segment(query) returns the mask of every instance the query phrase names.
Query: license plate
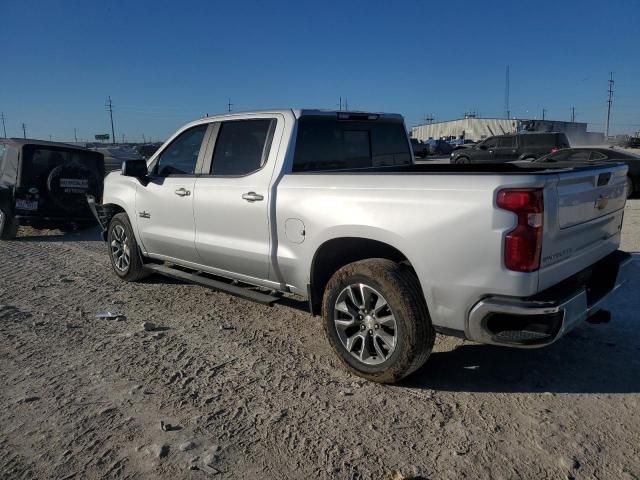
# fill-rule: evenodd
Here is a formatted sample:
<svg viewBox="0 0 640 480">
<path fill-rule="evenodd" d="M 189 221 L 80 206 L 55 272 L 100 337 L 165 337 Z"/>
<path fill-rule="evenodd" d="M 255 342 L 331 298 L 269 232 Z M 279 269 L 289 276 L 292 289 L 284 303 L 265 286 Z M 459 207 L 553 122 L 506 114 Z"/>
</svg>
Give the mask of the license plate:
<svg viewBox="0 0 640 480">
<path fill-rule="evenodd" d="M 84 189 L 84 190 L 88 189 L 88 179 L 82 179 L 60 178 L 60 187 L 66 189 Z"/>
<path fill-rule="evenodd" d="M 27 210 L 37 210 L 38 208 L 38 201 L 33 201 L 16 199 L 16 209 Z"/>
</svg>

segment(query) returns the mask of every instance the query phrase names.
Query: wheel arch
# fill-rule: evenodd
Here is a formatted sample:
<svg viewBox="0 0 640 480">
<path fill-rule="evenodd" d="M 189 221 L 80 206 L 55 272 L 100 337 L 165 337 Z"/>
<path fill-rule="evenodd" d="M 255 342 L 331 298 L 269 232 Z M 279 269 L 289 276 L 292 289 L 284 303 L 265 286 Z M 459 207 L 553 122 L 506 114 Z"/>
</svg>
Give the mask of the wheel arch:
<svg viewBox="0 0 640 480">
<path fill-rule="evenodd" d="M 385 242 L 364 237 L 337 237 L 325 241 L 316 250 L 313 256 L 310 269 L 309 283 L 307 287 L 310 312 L 314 315 L 320 314 L 325 287 L 332 275 L 338 270 L 349 263 L 370 258 L 385 258 L 400 263 L 404 263 L 412 270 L 419 282 L 416 272 L 408 257 L 399 249 Z"/>
</svg>

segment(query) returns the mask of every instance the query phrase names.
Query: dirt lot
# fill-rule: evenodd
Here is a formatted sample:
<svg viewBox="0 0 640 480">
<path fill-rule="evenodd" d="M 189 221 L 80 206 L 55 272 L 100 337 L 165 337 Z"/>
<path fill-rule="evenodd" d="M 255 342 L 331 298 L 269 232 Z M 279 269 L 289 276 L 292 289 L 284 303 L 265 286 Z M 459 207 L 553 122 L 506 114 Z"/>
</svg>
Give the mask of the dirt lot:
<svg viewBox="0 0 640 480">
<path fill-rule="evenodd" d="M 111 273 L 104 245 L 93 231 L 62 236 L 51 232 L 27 232 L 20 240 L 0 243 L 0 478 L 134 478 L 391 479 L 392 472 L 433 479 L 486 478 L 561 478 L 640 479 L 640 295 L 640 267 L 633 281 L 615 295 L 613 322 L 603 326 L 584 325 L 548 349 L 529 351 L 494 348 L 450 338 L 439 338 L 429 363 L 400 386 L 384 386 L 359 380 L 340 369 L 323 337 L 319 323 L 294 302 L 269 308 L 203 288 L 155 278 L 138 285 L 122 283 Z M 628 203 L 622 248 L 640 253 L 640 200 Z M 125 320 L 96 319 L 96 311 L 107 307 L 127 315 Z M 142 322 L 154 322 L 158 330 L 144 331 Z"/>
</svg>

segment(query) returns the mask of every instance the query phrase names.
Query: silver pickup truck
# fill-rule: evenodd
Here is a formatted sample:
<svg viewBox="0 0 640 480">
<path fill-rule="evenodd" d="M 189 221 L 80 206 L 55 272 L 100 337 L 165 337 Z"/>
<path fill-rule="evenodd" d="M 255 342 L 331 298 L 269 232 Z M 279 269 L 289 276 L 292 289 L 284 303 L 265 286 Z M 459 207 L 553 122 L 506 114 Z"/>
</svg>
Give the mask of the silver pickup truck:
<svg viewBox="0 0 640 480">
<path fill-rule="evenodd" d="M 313 315 L 321 314 L 329 343 L 350 370 L 370 380 L 392 383 L 416 370 L 428 359 L 437 332 L 488 344 L 521 347 L 541 347 L 555 341 L 582 320 L 606 321 L 601 302 L 626 279 L 631 262 L 628 255 L 618 250 L 626 196 L 626 165 L 611 164 L 559 169 L 540 164 L 416 165 L 401 115 L 310 110 L 274 110 L 209 117 L 184 125 L 148 161 L 126 160 L 122 169 L 106 176 L 103 199 L 89 199 L 104 231 L 114 272 L 125 281 L 137 281 L 154 272 L 189 281 L 271 305 L 287 294 L 305 298 Z"/>
</svg>

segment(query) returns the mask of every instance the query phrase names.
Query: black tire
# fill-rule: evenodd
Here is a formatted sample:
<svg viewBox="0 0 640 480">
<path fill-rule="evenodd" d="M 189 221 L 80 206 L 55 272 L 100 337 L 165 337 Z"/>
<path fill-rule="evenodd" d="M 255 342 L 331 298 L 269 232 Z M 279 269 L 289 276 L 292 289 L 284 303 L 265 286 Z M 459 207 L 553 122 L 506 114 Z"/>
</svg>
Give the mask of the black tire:
<svg viewBox="0 0 640 480">
<path fill-rule="evenodd" d="M 0 208 L 0 240 L 9 240 L 15 238 L 17 234 L 18 224 L 13 215 L 9 211 L 4 208 Z"/>
<path fill-rule="evenodd" d="M 131 282 L 136 282 L 141 280 L 150 274 L 144 266 L 141 253 L 137 243 L 128 217 L 126 213 L 118 213 L 112 217 L 108 229 L 107 240 L 110 258 L 113 269 L 117 276 L 126 281 Z M 125 245 L 128 250 L 128 262 L 126 266 L 124 261 L 119 260 L 120 256 L 116 253 L 116 249 L 120 248 L 119 252 L 124 252 Z M 120 234 L 124 231 L 124 237 Z"/>
<path fill-rule="evenodd" d="M 634 194 L 634 184 L 633 180 L 629 175 L 626 180 L 627 190 L 627 199 L 631 199 Z"/>
<path fill-rule="evenodd" d="M 467 164 L 471 163 L 469 158 L 465 156 L 459 156 L 461 157 L 457 157 L 454 161 L 455 164 Z"/>
<path fill-rule="evenodd" d="M 385 259 L 368 259 L 349 264 L 338 270 L 331 278 L 326 286 L 323 298 L 322 310 L 325 332 L 331 346 L 348 370 L 366 379 L 381 383 L 395 383 L 418 369 L 427 361 L 434 344 L 435 334 L 421 290 L 419 283 L 415 275 L 407 266 Z M 352 285 L 361 283 L 366 285 L 381 295 L 390 309 L 396 327 L 393 334 L 395 341 L 394 348 L 382 362 L 374 365 L 366 364 L 349 352 L 341 339 L 335 321 L 341 314 L 336 312 L 336 303 L 342 293 Z M 358 325 L 348 328 L 355 328 L 356 333 L 361 335 L 372 334 L 372 330 L 366 331 L 366 327 L 362 326 L 366 320 L 362 320 Z M 369 352 L 373 352 L 373 344 L 369 343 Z M 365 340 L 361 340 L 362 348 L 365 348 Z M 376 324 L 375 328 L 384 328 Z M 378 358 L 374 352 L 373 358 Z"/>
</svg>

